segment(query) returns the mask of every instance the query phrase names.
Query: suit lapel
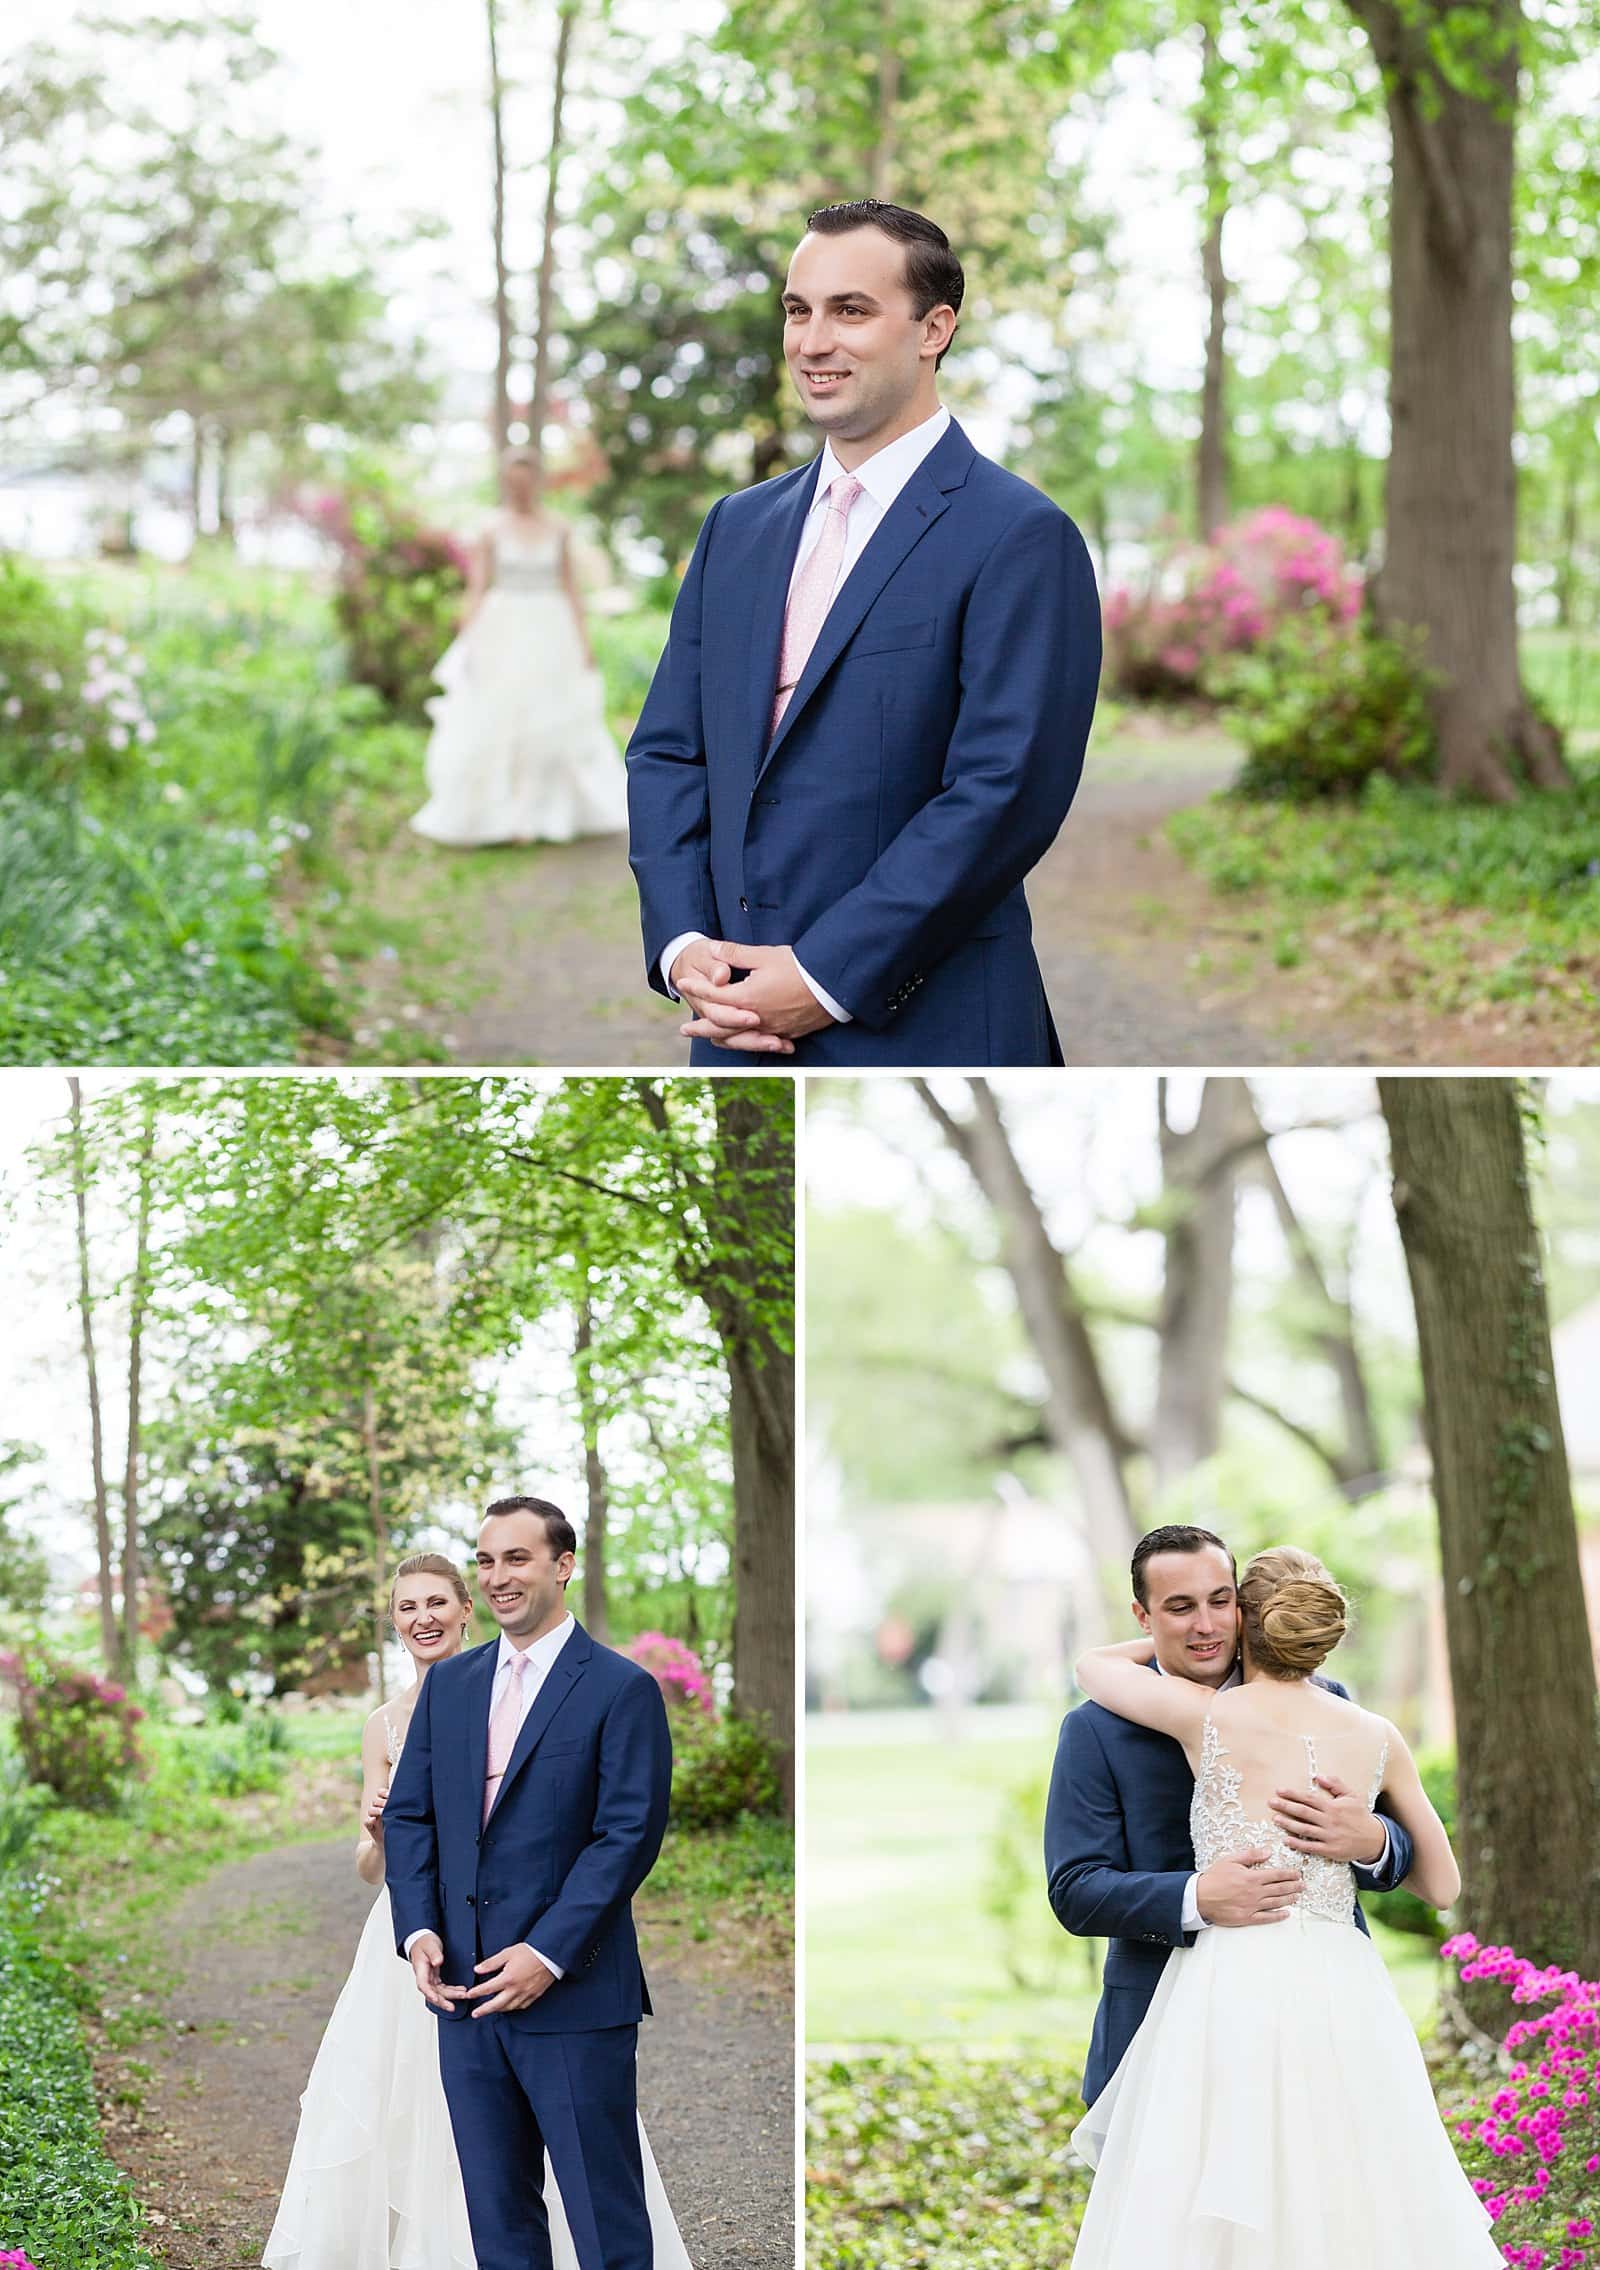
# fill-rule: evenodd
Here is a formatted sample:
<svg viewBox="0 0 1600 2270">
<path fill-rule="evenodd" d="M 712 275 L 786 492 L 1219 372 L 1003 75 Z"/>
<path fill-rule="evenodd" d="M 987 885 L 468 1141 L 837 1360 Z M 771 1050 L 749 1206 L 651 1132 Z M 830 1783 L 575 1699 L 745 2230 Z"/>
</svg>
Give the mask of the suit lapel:
<svg viewBox="0 0 1600 2270">
<path fill-rule="evenodd" d="M 833 601 L 777 731 L 766 748 L 758 768 L 758 779 L 784 742 L 791 727 L 887 583 L 931 527 L 948 508 L 948 491 L 962 485 L 975 452 L 954 422 L 908 480 L 868 542 Z M 776 679 L 777 647 L 774 643 L 769 689 Z"/>
<path fill-rule="evenodd" d="M 464 1684 L 464 1706 L 467 1716 L 467 1786 L 478 1793 L 476 1803 L 480 1812 L 487 1771 L 487 1732 L 498 1651 L 498 1640 L 473 1650 L 470 1669 Z"/>
<path fill-rule="evenodd" d="M 774 497 L 771 510 L 757 527 L 748 563 L 745 586 L 749 593 L 749 632 L 744 644 L 746 662 L 742 743 L 750 748 L 753 766 L 768 739 L 789 583 L 804 527 L 814 495 L 819 457 L 805 467 Z"/>
<path fill-rule="evenodd" d="M 536 1748 L 550 1724 L 587 1669 L 594 1645 L 581 1625 L 577 1624 L 551 1667 L 525 1717 L 506 1768 L 493 1811 L 499 1811 L 514 1780 Z M 484 1742 L 486 1755 L 487 1724 L 485 1720 Z"/>
</svg>

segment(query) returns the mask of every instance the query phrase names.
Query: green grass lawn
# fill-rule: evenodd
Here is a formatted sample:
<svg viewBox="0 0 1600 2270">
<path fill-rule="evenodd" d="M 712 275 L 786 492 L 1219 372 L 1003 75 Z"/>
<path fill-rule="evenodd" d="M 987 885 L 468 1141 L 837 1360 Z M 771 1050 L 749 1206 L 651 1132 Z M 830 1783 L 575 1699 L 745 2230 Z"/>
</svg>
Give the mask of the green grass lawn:
<svg viewBox="0 0 1600 2270">
<path fill-rule="evenodd" d="M 1020 2044 L 1049 2044 L 1053 2053 L 1076 2060 L 1086 2048 L 1096 2001 L 1098 1947 L 1063 1934 L 1047 1907 L 1035 1822 L 1054 1749 L 1056 1719 L 1006 1710 L 967 1719 L 970 1732 L 951 1742 L 933 1713 L 874 1714 L 868 1722 L 812 1720 L 806 1737 L 806 2035 L 813 2055 L 863 2043 L 960 2046 L 998 2053 Z M 1437 1964 L 1424 1942 L 1377 1927 L 1374 1934 L 1408 2014 L 1424 2028 L 1432 2010 Z M 1017 1861 L 997 1885 L 1017 1894 L 1014 1929 L 993 1910 L 996 1832 L 1015 1824 Z"/>
</svg>

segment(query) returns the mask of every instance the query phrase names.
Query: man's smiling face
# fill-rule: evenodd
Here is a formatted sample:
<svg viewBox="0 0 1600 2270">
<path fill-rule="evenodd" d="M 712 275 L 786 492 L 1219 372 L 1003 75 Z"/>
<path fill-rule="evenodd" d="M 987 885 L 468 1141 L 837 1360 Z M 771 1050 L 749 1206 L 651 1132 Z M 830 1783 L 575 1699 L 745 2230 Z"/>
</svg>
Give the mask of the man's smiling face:
<svg viewBox="0 0 1600 2270">
<path fill-rule="evenodd" d="M 1143 1566 L 1148 1605 L 1134 1601 L 1134 1612 L 1142 1630 L 1153 1640 L 1158 1661 L 1164 1670 L 1207 1685 L 1219 1686 L 1232 1668 L 1238 1647 L 1239 1609 L 1233 1572 L 1226 1551 L 1208 1544 L 1196 1550 L 1152 1553 Z"/>
</svg>

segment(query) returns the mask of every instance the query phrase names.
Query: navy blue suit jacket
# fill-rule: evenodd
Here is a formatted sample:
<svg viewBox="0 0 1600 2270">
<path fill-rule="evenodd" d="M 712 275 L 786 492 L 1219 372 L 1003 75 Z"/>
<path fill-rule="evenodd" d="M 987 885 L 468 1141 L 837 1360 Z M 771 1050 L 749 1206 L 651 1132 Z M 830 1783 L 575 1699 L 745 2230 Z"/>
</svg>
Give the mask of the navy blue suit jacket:
<svg viewBox="0 0 1600 2270">
<path fill-rule="evenodd" d="M 789 579 L 815 486 L 816 463 L 719 501 L 705 521 L 673 612 L 670 635 L 628 751 L 631 860 L 640 891 L 647 973 L 659 991 L 664 947 L 689 929 L 743 943 L 791 945 L 806 970 L 854 1019 L 804 1039 L 789 1060 L 742 1055 L 697 1042 L 691 1061 L 723 1069 L 900 1064 L 1044 1064 L 1061 1060 L 1036 960 L 1022 883 L 1056 837 L 1077 787 L 1096 696 L 1102 640 L 1093 571 L 1078 529 L 1047 496 L 983 457 L 953 423 L 900 492 L 839 590 L 775 736 L 769 730 Z"/>
<path fill-rule="evenodd" d="M 433 1929 L 443 1941 L 446 1983 L 476 1985 L 475 1963 L 518 1940 L 530 1941 L 566 1974 L 527 2009 L 501 2020 L 546 2033 L 634 2024 L 650 2006 L 629 1904 L 657 1857 L 668 1818 L 672 1745 L 660 1690 L 652 1674 L 592 1640 L 580 1624 L 565 1643 L 528 1710 L 487 1823 L 481 1822 L 490 1702 L 499 1640 L 436 1664 L 426 1673 L 384 1809 L 386 1871 L 398 1952 L 417 1929 Z"/>
<path fill-rule="evenodd" d="M 1084 2102 L 1091 2103 L 1110 2078 L 1143 2019 L 1171 1949 L 1193 1942 L 1182 1930 L 1183 1893 L 1195 1867 L 1189 1820 L 1194 1779 L 1181 1744 L 1169 1735 L 1125 1719 L 1089 1701 L 1067 1714 L 1060 1732 L 1047 1803 L 1045 1853 L 1050 1904 L 1059 1922 L 1072 1934 L 1108 1939 L 1101 1993 L 1083 2083 Z M 1357 1872 L 1370 1889 L 1391 1890 L 1412 1867 L 1413 1840 L 1382 1803 L 1391 1844 L 1384 1868 Z M 1340 1682 L 1324 1677 L 1316 1682 L 1343 1697 Z M 1365 1933 L 1366 1925 L 1357 1902 L 1354 1920 Z"/>
</svg>

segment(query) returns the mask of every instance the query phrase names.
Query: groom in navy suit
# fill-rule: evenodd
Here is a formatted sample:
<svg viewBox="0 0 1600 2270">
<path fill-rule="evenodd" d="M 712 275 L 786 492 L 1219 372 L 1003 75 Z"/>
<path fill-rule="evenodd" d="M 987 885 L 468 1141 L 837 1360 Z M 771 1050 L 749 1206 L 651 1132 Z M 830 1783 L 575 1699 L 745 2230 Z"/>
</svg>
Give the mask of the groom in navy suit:
<svg viewBox="0 0 1600 2270">
<path fill-rule="evenodd" d="M 1261 1927 L 1287 1918 L 1301 1888 L 1299 1873 L 1270 1864 L 1266 1851 L 1230 1857 L 1197 1874 L 1188 1823 L 1194 1780 L 1180 1743 L 1086 1701 L 1063 1720 L 1050 1786 L 1044 1837 L 1049 1899 L 1057 1918 L 1070 1933 L 1108 1939 L 1101 1996 L 1082 2084 L 1083 2101 L 1091 2104 L 1116 2069 L 1145 2015 L 1170 1952 L 1209 1927 Z M 1134 1614 L 1156 1649 L 1156 1669 L 1220 1689 L 1238 1681 L 1239 1612 L 1233 1556 L 1221 1539 L 1202 1527 L 1170 1525 L 1146 1533 L 1133 1555 Z M 1291 1849 L 1354 1866 L 1358 1884 L 1381 1892 L 1396 1887 L 1410 1871 L 1414 1849 L 1407 1830 L 1380 1805 L 1377 1816 L 1332 1776 L 1319 1776 L 1311 1792 L 1280 1792 L 1272 1809 Z M 1319 1676 L 1317 1683 L 1342 1696 L 1340 1682 Z M 1354 1920 L 1366 1931 L 1358 1902 Z"/>
<path fill-rule="evenodd" d="M 638 2021 L 650 2008 L 629 1904 L 658 1855 L 668 1815 L 672 1750 L 661 1693 L 651 1674 L 591 1640 L 564 1606 L 577 1540 L 564 1514 L 544 1500 L 519 1496 L 489 1507 L 476 1554 L 481 1585 L 502 1632 L 498 1642 L 434 1664 L 425 1676 L 384 1811 L 386 1870 L 398 1947 L 440 2018 L 440 2067 L 462 2174 L 478 2270 L 550 2270 L 551 2252 L 543 2193 L 544 2152 L 548 2150 L 582 2270 L 650 2270 L 653 2252 L 638 2133 L 635 2070 Z"/>
<path fill-rule="evenodd" d="M 628 752 L 631 845 L 651 985 L 685 1004 L 692 1063 L 725 1067 L 783 1057 L 811 1066 L 1043 1064 L 1062 1061 L 1034 952 L 1023 884 L 1060 829 L 1079 781 L 1099 676 L 1101 636 L 1093 571 L 1079 531 L 1047 496 L 980 455 L 937 399 L 936 371 L 956 328 L 965 278 L 944 231 L 919 213 L 868 199 L 815 212 L 790 266 L 783 297 L 785 357 L 808 416 L 825 437 L 820 460 L 717 503 L 704 524 L 673 612 L 669 638 Z"/>
</svg>

